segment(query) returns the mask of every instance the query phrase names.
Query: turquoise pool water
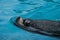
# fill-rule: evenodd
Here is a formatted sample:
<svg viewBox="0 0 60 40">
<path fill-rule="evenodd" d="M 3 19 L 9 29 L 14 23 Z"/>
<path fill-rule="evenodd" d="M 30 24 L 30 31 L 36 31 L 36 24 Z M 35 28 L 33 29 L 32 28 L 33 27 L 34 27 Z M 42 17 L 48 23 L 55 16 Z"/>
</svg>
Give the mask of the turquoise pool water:
<svg viewBox="0 0 60 40">
<path fill-rule="evenodd" d="M 19 28 L 14 25 L 10 19 L 13 18 L 14 21 L 14 18 L 12 17 L 22 16 L 24 18 L 39 19 L 41 20 L 44 19 L 53 20 L 60 21 L 60 0 L 0 0 L 0 40 L 60 40 L 60 38 L 56 37 L 52 37 L 44 35 L 31 33 Z"/>
</svg>

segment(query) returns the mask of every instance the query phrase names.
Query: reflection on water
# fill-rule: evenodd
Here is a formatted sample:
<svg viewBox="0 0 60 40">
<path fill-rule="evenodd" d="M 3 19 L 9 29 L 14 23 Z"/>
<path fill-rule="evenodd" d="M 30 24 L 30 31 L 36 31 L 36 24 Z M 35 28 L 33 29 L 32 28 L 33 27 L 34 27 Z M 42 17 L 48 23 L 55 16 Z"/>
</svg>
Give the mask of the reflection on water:
<svg viewBox="0 0 60 40">
<path fill-rule="evenodd" d="M 59 38 L 51 37 L 43 35 L 39 34 L 41 35 L 37 34 L 30 33 L 20 28 L 18 28 L 14 25 L 10 19 L 12 18 L 12 20 L 16 20 L 15 19 L 14 17 L 21 16 L 25 18 L 38 19 L 44 19 L 55 20 L 60 21 L 59 18 L 60 20 L 60 4 L 59 6 L 57 2 L 56 4 L 52 2 L 55 2 L 52 0 L 0 0 L 0 40 L 56 40 L 60 40 Z M 54 1 L 56 2 L 58 0 Z M 60 1 L 59 0 L 59 2 L 60 2 Z M 22 5 L 22 3 L 23 3 L 23 4 Z M 11 22 L 10 23 L 10 21 L 11 21 Z M 27 34 L 27 35 L 26 36 L 26 34 Z M 44 38 L 45 39 L 43 39 L 43 38 Z"/>
</svg>

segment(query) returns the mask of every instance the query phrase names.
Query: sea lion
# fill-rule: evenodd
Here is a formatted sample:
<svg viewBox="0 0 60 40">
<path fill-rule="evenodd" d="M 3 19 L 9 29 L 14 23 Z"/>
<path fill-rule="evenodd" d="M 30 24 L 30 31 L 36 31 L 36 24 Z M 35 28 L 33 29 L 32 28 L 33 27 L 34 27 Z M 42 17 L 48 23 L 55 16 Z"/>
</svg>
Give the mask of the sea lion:
<svg viewBox="0 0 60 40">
<path fill-rule="evenodd" d="M 35 33 L 44 34 L 49 35 L 58 36 L 56 35 L 60 36 L 60 22 L 58 21 L 46 20 L 34 20 L 26 18 L 26 19 L 23 18 L 19 16 L 18 18 L 17 16 L 15 23 L 14 24 L 25 30 Z"/>
</svg>

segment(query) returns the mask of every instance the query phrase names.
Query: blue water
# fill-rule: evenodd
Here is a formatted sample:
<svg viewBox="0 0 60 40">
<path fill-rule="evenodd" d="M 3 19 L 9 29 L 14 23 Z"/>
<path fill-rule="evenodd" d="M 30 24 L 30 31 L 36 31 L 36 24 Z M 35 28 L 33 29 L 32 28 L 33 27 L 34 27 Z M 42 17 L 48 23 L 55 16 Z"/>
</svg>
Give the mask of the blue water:
<svg viewBox="0 0 60 40">
<path fill-rule="evenodd" d="M 56 37 L 52 37 L 44 35 L 31 33 L 26 31 L 22 29 L 17 27 L 12 23 L 11 19 L 12 17 L 14 21 L 14 17 L 20 16 L 24 18 L 38 19 L 41 19 L 39 20 L 44 19 L 53 20 L 60 21 L 60 0 L 0 0 L 0 40 L 60 40 L 60 38 Z"/>
</svg>

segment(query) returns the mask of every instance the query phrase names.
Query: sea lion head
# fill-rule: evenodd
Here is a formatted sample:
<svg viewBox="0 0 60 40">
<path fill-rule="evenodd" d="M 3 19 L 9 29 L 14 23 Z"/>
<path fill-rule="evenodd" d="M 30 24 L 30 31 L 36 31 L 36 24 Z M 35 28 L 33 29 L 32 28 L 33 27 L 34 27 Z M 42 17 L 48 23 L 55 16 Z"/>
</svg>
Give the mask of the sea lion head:
<svg viewBox="0 0 60 40">
<path fill-rule="evenodd" d="M 21 18 L 23 17 L 19 17 L 16 19 L 16 23 L 21 26 L 29 26 L 30 22 L 30 20 L 26 19 Z"/>
</svg>

